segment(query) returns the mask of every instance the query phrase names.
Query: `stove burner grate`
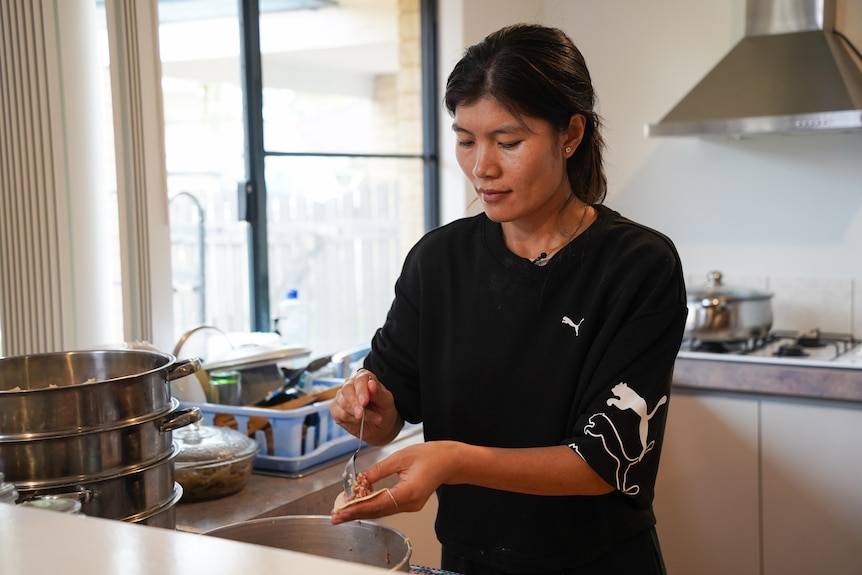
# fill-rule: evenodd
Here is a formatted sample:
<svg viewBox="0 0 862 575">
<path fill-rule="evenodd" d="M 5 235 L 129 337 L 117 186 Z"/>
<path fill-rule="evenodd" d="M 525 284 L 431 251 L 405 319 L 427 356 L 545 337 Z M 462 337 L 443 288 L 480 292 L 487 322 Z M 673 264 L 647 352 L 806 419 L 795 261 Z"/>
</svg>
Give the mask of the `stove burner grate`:
<svg viewBox="0 0 862 575">
<path fill-rule="evenodd" d="M 804 345 L 796 343 L 792 343 L 790 344 L 782 344 L 773 355 L 780 357 L 806 357 L 810 355 L 805 351 L 805 347 L 809 347 Z"/>
<path fill-rule="evenodd" d="M 694 351 L 710 353 L 728 353 L 730 350 L 724 343 L 720 342 L 698 342 L 693 344 L 692 350 Z"/>
<path fill-rule="evenodd" d="M 707 341 L 696 339 L 690 340 L 686 346 L 684 342 L 683 347 L 687 350 L 707 353 L 730 354 L 744 354 L 756 349 L 763 347 L 765 340 L 762 338 L 753 338 L 749 339 L 720 341 Z"/>
<path fill-rule="evenodd" d="M 823 332 L 817 328 L 806 332 L 791 330 L 774 330 L 765 335 L 742 340 L 722 341 L 705 341 L 693 338 L 684 340 L 680 350 L 714 354 L 780 357 L 790 362 L 803 360 L 841 361 L 859 345 L 860 341 L 850 334 Z M 859 354 L 860 360 L 853 360 L 862 364 L 862 350 Z"/>
</svg>

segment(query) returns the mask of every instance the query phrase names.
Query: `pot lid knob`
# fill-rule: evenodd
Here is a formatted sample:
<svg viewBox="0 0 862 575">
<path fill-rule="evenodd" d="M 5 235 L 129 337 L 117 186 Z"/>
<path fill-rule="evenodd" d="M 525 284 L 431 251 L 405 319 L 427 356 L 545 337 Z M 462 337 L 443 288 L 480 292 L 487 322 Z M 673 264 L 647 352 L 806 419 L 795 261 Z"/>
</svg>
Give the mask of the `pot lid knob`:
<svg viewBox="0 0 862 575">
<path fill-rule="evenodd" d="M 712 271 L 707 274 L 707 279 L 706 283 L 709 288 L 718 287 L 722 286 L 722 276 L 721 272 L 717 271 Z"/>
</svg>

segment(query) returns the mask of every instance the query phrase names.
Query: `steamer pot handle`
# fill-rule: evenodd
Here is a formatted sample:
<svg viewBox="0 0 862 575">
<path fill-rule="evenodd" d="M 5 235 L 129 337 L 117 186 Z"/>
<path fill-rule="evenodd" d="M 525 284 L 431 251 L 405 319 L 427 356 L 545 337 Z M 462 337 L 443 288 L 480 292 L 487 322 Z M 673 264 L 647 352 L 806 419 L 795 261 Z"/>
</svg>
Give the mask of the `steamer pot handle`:
<svg viewBox="0 0 862 575">
<path fill-rule="evenodd" d="M 167 415 L 163 421 L 158 424 L 159 431 L 163 433 L 175 430 L 200 421 L 202 417 L 202 411 L 197 407 L 183 409 L 174 411 Z"/>
<path fill-rule="evenodd" d="M 56 493 L 41 495 L 37 494 L 30 497 L 23 498 L 22 501 L 48 500 L 61 499 L 71 499 L 79 501 L 82 505 L 91 502 L 95 496 L 94 492 L 87 489 L 80 488 L 76 491 L 70 492 Z"/>
<path fill-rule="evenodd" d="M 192 374 L 200 370 L 201 366 L 201 361 L 199 358 L 193 357 L 178 362 L 169 367 L 166 377 L 167 381 L 172 381 Z"/>
</svg>

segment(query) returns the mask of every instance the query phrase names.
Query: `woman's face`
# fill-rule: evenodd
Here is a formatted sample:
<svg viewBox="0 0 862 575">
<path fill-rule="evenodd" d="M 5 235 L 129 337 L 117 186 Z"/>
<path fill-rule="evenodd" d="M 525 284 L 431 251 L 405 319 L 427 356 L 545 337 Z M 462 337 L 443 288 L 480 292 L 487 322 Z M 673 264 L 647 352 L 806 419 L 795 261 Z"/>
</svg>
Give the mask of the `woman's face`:
<svg viewBox="0 0 862 575">
<path fill-rule="evenodd" d="M 481 201 L 489 218 L 498 222 L 511 222 L 516 221 L 540 223 L 556 214 L 571 193 L 566 173 L 566 159 L 570 156 L 578 142 L 570 143 L 567 134 L 556 131 L 544 120 L 531 117 L 516 118 L 494 98 L 485 97 L 469 105 L 456 106 L 453 126 L 457 139 L 456 157 L 460 167 L 468 178 Z M 569 152 L 564 151 L 567 144 L 572 148 Z"/>
</svg>

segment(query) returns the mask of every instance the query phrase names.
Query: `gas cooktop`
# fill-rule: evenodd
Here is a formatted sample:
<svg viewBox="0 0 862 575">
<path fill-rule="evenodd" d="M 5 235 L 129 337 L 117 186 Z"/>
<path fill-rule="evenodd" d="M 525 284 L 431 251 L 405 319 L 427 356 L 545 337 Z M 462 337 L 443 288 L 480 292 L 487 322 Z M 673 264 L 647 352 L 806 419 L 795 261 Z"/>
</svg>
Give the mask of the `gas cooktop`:
<svg viewBox="0 0 862 575">
<path fill-rule="evenodd" d="M 785 330 L 776 330 L 763 337 L 727 342 L 709 342 L 692 339 L 684 339 L 678 356 L 693 359 L 700 359 L 807 366 L 862 369 L 862 343 L 851 334 L 829 333 L 815 329 L 804 332 Z"/>
</svg>

